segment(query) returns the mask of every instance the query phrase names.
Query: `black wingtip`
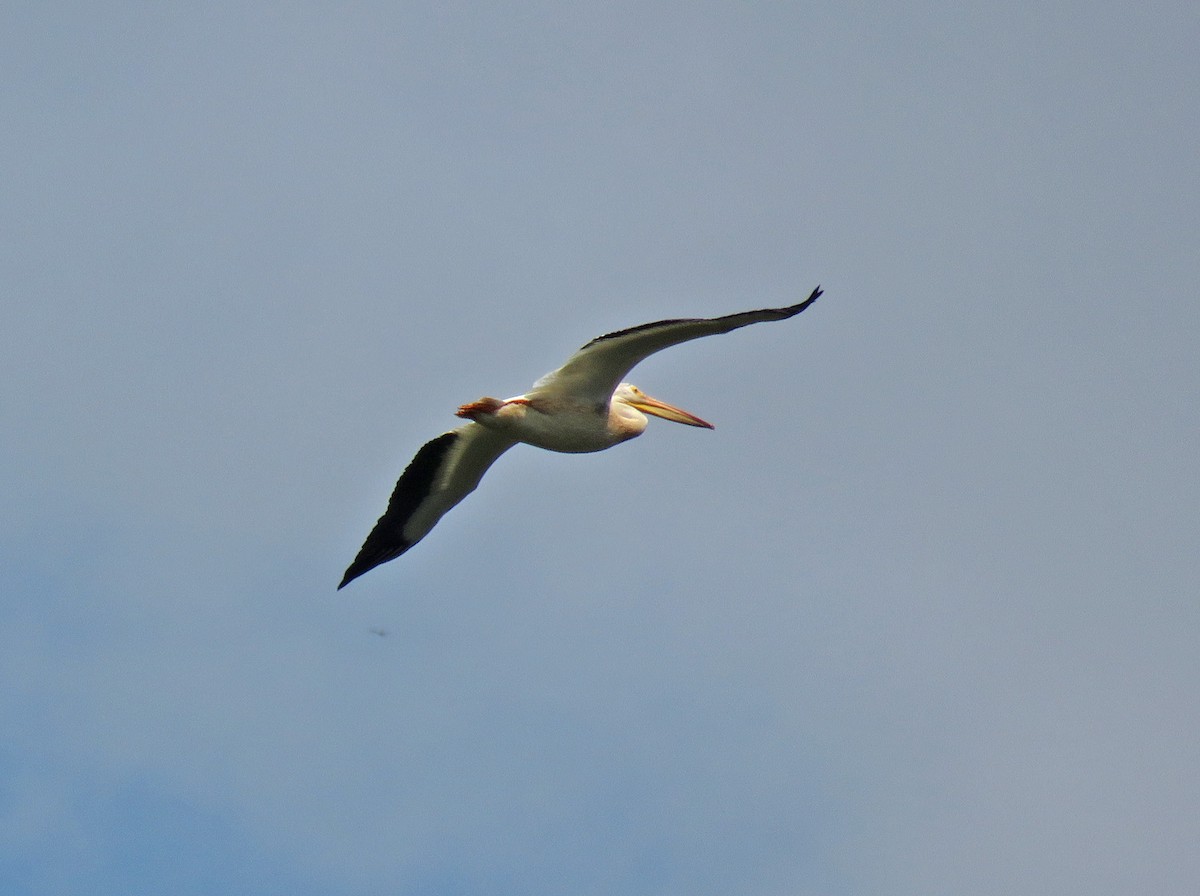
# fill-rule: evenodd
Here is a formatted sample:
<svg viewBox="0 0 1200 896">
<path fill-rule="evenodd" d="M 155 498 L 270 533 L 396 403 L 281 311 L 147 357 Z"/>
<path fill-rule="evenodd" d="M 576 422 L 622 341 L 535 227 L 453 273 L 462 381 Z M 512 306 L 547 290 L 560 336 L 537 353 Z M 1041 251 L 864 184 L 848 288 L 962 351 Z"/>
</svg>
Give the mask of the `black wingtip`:
<svg viewBox="0 0 1200 896">
<path fill-rule="evenodd" d="M 382 555 L 378 554 L 364 558 L 363 551 L 347 569 L 342 580 L 336 589 L 339 591 L 352 581 L 362 575 L 403 552 L 410 545 L 403 545 L 400 550 Z"/>
<path fill-rule="evenodd" d="M 360 555 L 347 569 L 340 583 L 337 587 L 339 591 L 355 579 L 385 562 L 399 555 L 403 550 L 396 553 L 381 555 L 377 555 L 367 558 Z"/>
<path fill-rule="evenodd" d="M 369 554 L 366 543 L 355 559 L 346 570 L 337 590 L 339 591 L 355 579 L 396 555 L 385 554 L 381 556 L 379 552 Z M 376 535 L 380 524 L 377 523 L 376 530 L 373 530 L 372 535 Z M 372 543 L 369 538 L 368 544 Z"/>
<path fill-rule="evenodd" d="M 779 315 L 781 319 L 786 319 L 794 316 L 804 311 L 823 294 L 822 288 L 818 285 L 812 292 L 807 299 L 794 305 L 779 309 L 775 313 Z"/>
</svg>

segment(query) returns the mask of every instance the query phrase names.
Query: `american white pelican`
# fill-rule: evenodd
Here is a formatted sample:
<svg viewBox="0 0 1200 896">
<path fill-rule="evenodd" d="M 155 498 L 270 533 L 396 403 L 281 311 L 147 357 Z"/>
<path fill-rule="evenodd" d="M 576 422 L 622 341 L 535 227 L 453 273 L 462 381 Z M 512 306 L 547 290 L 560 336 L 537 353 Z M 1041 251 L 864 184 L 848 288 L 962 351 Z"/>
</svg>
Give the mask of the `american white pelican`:
<svg viewBox="0 0 1200 896">
<path fill-rule="evenodd" d="M 622 380 L 635 365 L 653 353 L 685 341 L 726 332 L 759 322 L 783 320 L 801 313 L 823 293 L 819 286 L 805 301 L 788 307 L 744 312 L 711 319 L 674 319 L 649 323 L 603 335 L 586 344 L 561 367 L 538 380 L 529 393 L 505 400 L 485 397 L 459 407 L 456 415 L 471 421 L 424 444 L 399 479 L 386 508 L 347 571 L 338 589 L 376 566 L 396 558 L 420 541 L 447 511 L 473 491 L 490 465 L 515 443 L 523 442 L 553 451 L 577 453 L 599 451 L 640 435 L 647 426 L 646 414 L 697 427 L 714 428 L 709 423 L 685 411 L 655 399 Z"/>
</svg>

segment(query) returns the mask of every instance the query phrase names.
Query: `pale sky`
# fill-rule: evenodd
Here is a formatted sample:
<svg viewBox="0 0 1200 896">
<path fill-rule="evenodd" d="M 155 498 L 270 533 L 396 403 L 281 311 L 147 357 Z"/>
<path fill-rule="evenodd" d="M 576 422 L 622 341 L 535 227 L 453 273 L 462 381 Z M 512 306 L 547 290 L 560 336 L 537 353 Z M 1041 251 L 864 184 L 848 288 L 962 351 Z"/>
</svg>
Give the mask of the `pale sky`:
<svg viewBox="0 0 1200 896">
<path fill-rule="evenodd" d="M 0 35 L 0 229 L 0 503 L 0 891 L 17 894 L 597 894 L 743 896 L 1191 893 L 1200 877 L 1200 465 L 1199 11 L 1193 2 L 1002 6 L 588 2 L 565 4 L 23 4 L 5 11 Z M 647 360 L 629 379 L 717 424 L 713 433 L 654 420 L 644 437 L 599 455 L 563 457 L 520 445 L 411 553 L 334 592 L 405 464 L 465 400 L 518 394 L 594 335 L 639 323 L 796 303 L 820 283 L 827 294 L 800 317 L 678 347 Z"/>
</svg>

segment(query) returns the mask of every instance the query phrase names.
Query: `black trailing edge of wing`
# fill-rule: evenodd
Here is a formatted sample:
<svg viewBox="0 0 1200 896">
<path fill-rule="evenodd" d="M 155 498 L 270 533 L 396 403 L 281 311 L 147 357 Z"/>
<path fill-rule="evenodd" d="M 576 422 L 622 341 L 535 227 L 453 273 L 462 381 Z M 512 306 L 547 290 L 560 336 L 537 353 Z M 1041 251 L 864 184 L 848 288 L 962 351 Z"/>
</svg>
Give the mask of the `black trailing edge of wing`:
<svg viewBox="0 0 1200 896">
<path fill-rule="evenodd" d="M 414 513 L 431 491 L 434 480 L 448 453 L 460 435 L 456 432 L 450 431 L 426 443 L 419 451 L 401 475 L 389 500 L 387 508 L 367 537 L 358 554 L 345 573 L 338 590 L 368 571 L 403 554 L 415 543 L 404 537 L 404 528 Z"/>
</svg>

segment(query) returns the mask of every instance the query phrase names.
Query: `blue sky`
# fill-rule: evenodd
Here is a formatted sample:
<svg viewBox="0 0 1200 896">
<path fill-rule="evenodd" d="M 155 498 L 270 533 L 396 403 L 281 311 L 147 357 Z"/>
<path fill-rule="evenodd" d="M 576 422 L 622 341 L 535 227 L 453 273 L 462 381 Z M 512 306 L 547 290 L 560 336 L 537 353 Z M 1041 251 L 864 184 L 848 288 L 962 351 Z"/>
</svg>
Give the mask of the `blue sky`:
<svg viewBox="0 0 1200 896">
<path fill-rule="evenodd" d="M 0 35 L 3 321 L 0 331 L 0 677 L 0 884 L 10 893 L 417 893 L 846 894 L 1186 892 L 1200 875 L 1197 566 L 1200 223 L 1194 3 L 1084 4 L 965 10 L 956 5 L 478 3 L 432 6 L 31 4 L 7 11 Z M 518 448 L 411 554 L 333 592 L 409 457 L 479 394 L 515 395 L 596 334 L 658 318 L 713 315 L 798 301 L 820 282 L 827 294 L 801 317 L 679 347 L 647 360 L 630 379 L 717 424 L 713 433 L 661 423 L 614 451 L 580 458 Z"/>
</svg>

